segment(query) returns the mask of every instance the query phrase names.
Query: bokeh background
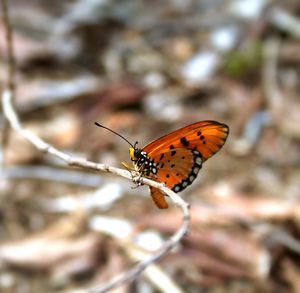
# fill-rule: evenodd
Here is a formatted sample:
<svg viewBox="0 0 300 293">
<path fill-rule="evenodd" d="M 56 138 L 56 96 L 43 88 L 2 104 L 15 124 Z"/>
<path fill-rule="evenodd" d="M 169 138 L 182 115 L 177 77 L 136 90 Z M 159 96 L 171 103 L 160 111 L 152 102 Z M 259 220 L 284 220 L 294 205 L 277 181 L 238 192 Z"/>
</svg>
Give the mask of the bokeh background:
<svg viewBox="0 0 300 293">
<path fill-rule="evenodd" d="M 129 162 L 128 145 L 118 137 L 94 125 L 94 120 L 113 129 L 141 146 L 162 135 L 192 122 L 209 119 L 229 124 L 230 134 L 223 150 L 205 163 L 196 181 L 181 194 L 192 206 L 191 230 L 177 249 L 158 262 L 155 274 L 151 272 L 119 288 L 114 292 L 300 292 L 300 199 L 300 81 L 300 3 L 296 0 L 185 0 L 124 1 L 102 0 L 54 1 L 12 0 L 9 4 L 16 60 L 16 108 L 25 127 L 68 154 L 119 167 L 122 161 Z M 6 163 L 0 174 L 0 292 L 68 292 L 96 285 L 130 268 L 141 257 L 156 249 L 179 228 L 182 214 L 173 206 L 163 212 L 154 206 L 146 187 L 133 188 L 134 184 L 119 177 L 69 167 L 57 159 L 39 152 L 12 130 L 7 145 L 2 150 Z M 0 27 L 0 76 L 3 85 L 6 79 L 6 60 L 5 29 L 2 21 Z M 3 127 L 4 116 L 0 113 L 0 123 Z"/>
</svg>

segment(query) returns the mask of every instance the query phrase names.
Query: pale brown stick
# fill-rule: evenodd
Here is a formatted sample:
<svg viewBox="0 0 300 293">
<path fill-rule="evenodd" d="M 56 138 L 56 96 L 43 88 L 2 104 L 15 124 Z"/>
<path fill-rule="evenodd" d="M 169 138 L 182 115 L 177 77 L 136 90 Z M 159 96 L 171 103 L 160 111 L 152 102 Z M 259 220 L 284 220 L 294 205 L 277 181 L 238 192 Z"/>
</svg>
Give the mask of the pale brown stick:
<svg viewBox="0 0 300 293">
<path fill-rule="evenodd" d="M 13 94 L 14 96 L 15 84 L 14 80 L 15 76 L 15 60 L 14 55 L 13 40 L 13 36 L 11 24 L 10 22 L 8 9 L 7 0 L 1 0 L 2 16 L 3 21 L 5 28 L 7 50 L 8 70 L 7 83 L 7 87 Z"/>
<path fill-rule="evenodd" d="M 1 0 L 4 17 L 4 25 L 6 29 L 7 47 L 8 57 L 7 88 L 3 91 L 2 98 L 2 107 L 5 117 L 12 128 L 41 151 L 61 159 L 71 166 L 75 166 L 101 171 L 108 172 L 132 180 L 132 175 L 126 170 L 116 168 L 106 165 L 85 160 L 81 158 L 75 158 L 62 152 L 46 142 L 27 129 L 23 127 L 14 108 L 13 104 L 15 87 L 14 79 L 15 69 L 13 46 L 12 32 L 10 24 L 6 0 Z M 179 196 L 171 190 L 167 188 L 162 184 L 145 178 L 138 178 L 137 180 L 142 184 L 152 186 L 157 188 L 169 196 L 176 206 L 180 207 L 183 213 L 183 221 L 181 226 L 177 232 L 167 241 L 164 244 L 160 250 L 147 259 L 139 263 L 129 271 L 121 275 L 114 278 L 105 285 L 100 285 L 92 289 L 85 290 L 85 292 L 94 293 L 106 292 L 127 281 L 131 281 L 141 273 L 151 264 L 159 259 L 177 245 L 187 232 L 188 230 L 190 218 L 189 205 Z"/>
<path fill-rule="evenodd" d="M 164 244 L 160 250 L 147 259 L 139 263 L 129 271 L 121 275 L 114 278 L 106 284 L 98 286 L 92 289 L 87 289 L 86 292 L 91 293 L 95 293 L 106 292 L 127 281 L 131 281 L 135 278 L 152 263 L 160 259 L 164 255 L 177 245 L 187 232 L 188 230 L 190 217 L 189 208 L 189 204 L 187 203 L 179 196 L 163 184 L 156 182 L 146 178 L 138 178 L 139 182 L 157 188 L 169 196 L 176 206 L 180 207 L 183 213 L 183 221 L 181 226 L 177 232 L 167 241 Z M 80 158 L 76 158 L 62 152 L 46 142 L 27 129 L 23 128 L 20 122 L 12 103 L 12 96 L 11 91 L 7 90 L 3 92 L 2 101 L 2 105 L 5 117 L 7 118 L 12 128 L 35 146 L 39 150 L 59 158 L 67 163 L 68 165 L 91 169 L 98 171 L 102 171 L 111 173 L 132 180 L 132 176 L 130 172 L 126 170 L 113 167 L 103 164 L 93 162 Z"/>
<path fill-rule="evenodd" d="M 148 258 L 139 263 L 134 267 L 128 271 L 114 278 L 104 285 L 100 285 L 86 291 L 86 293 L 102 293 L 107 292 L 112 289 L 128 281 L 132 281 L 148 267 L 148 266 L 157 261 L 168 252 L 174 248 L 180 241 L 188 231 L 189 223 L 189 208 L 188 204 L 183 204 L 181 207 L 184 215 L 182 224 L 180 228 L 170 239 L 166 241 L 161 249 L 157 252 L 152 255 Z"/>
<path fill-rule="evenodd" d="M 8 8 L 7 0 L 1 0 L 2 19 L 5 29 L 5 34 L 7 50 L 7 78 L 6 86 L 10 91 L 14 100 L 15 92 L 15 63 L 13 43 L 13 37 L 12 28 L 10 22 Z M 0 163 L 2 167 L 4 164 L 4 149 L 8 143 L 9 137 L 9 129 L 8 124 L 5 118 L 2 128 L 1 143 L 1 161 Z"/>
<path fill-rule="evenodd" d="M 57 149 L 43 140 L 27 129 L 23 128 L 12 104 L 12 96 L 10 90 L 3 91 L 2 101 L 2 105 L 5 117 L 7 118 L 12 128 L 16 130 L 23 137 L 30 142 L 38 149 L 43 152 L 47 153 L 56 157 L 66 162 L 68 165 L 86 168 L 98 171 L 102 171 L 111 173 L 132 180 L 132 176 L 130 172 L 126 170 L 113 167 L 107 165 L 86 160 L 87 159 L 73 157 Z M 142 184 L 145 184 L 160 189 L 163 193 L 167 194 L 176 205 L 180 207 L 187 205 L 180 196 L 179 196 L 171 190 L 162 184 L 146 178 L 141 177 L 140 180 L 138 175 L 136 179 Z"/>
</svg>

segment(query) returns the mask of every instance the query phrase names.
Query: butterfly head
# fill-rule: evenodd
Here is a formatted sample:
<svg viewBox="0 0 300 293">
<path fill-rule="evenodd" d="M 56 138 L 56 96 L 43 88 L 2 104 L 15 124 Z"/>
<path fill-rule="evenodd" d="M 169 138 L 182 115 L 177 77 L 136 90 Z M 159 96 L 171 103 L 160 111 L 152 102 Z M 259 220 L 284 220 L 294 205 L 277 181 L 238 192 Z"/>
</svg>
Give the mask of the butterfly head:
<svg viewBox="0 0 300 293">
<path fill-rule="evenodd" d="M 141 149 L 137 147 L 138 142 L 137 142 L 133 145 L 135 146 L 130 147 L 129 151 L 130 157 L 132 161 L 137 161 L 141 158 L 142 154 L 142 150 Z"/>
<path fill-rule="evenodd" d="M 147 153 L 145 152 L 141 149 L 137 147 L 137 142 L 136 142 L 133 147 L 130 147 L 129 152 L 131 160 L 138 165 L 142 165 L 143 164 L 149 160 Z"/>
<path fill-rule="evenodd" d="M 129 151 L 130 157 L 133 162 L 134 166 L 134 169 L 141 174 L 149 176 L 149 175 L 153 175 L 156 176 L 157 172 L 157 164 L 148 155 L 144 150 L 137 147 L 138 142 L 134 142 L 136 143 L 134 145 L 122 135 L 107 127 L 102 125 L 97 122 L 94 123 L 99 127 L 103 128 L 115 134 L 120 137 L 130 145 Z"/>
</svg>

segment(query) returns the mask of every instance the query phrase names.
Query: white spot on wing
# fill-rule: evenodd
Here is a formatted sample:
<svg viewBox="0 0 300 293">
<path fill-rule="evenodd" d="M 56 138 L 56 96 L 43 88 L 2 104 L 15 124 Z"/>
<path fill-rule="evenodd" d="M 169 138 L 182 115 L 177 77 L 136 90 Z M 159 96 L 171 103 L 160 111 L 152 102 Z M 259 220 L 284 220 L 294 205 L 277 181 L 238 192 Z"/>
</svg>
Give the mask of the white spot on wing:
<svg viewBox="0 0 300 293">
<path fill-rule="evenodd" d="M 176 192 L 178 192 L 180 189 L 179 185 L 178 187 L 177 185 L 174 190 Z"/>
<path fill-rule="evenodd" d="M 186 181 L 185 180 L 182 184 L 183 188 L 184 187 L 188 186 L 188 182 Z"/>
<path fill-rule="evenodd" d="M 199 157 L 197 157 L 195 161 L 197 165 L 201 165 L 202 163 L 202 159 Z"/>
</svg>

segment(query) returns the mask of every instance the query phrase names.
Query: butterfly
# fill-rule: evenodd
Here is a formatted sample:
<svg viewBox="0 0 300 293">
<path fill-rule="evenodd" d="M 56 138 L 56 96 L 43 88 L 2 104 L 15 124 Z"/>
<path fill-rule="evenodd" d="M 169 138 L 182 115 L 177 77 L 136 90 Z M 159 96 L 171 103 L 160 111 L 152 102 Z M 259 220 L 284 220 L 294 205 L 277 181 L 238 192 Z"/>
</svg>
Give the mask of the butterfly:
<svg viewBox="0 0 300 293">
<path fill-rule="evenodd" d="M 181 191 L 193 183 L 197 176 L 205 161 L 219 151 L 224 144 L 229 134 L 229 127 L 222 123 L 215 121 L 207 120 L 191 124 L 165 135 L 151 142 L 142 148 L 137 148 L 137 141 L 133 146 L 129 141 L 119 134 L 95 122 L 95 124 L 111 131 L 126 140 L 131 146 L 129 150 L 130 157 L 133 162 L 134 169 L 142 176 L 164 184 L 176 193 Z M 154 202 L 158 208 L 163 209 L 168 208 L 168 204 L 163 193 L 156 188 L 150 186 L 150 193 Z"/>
</svg>

